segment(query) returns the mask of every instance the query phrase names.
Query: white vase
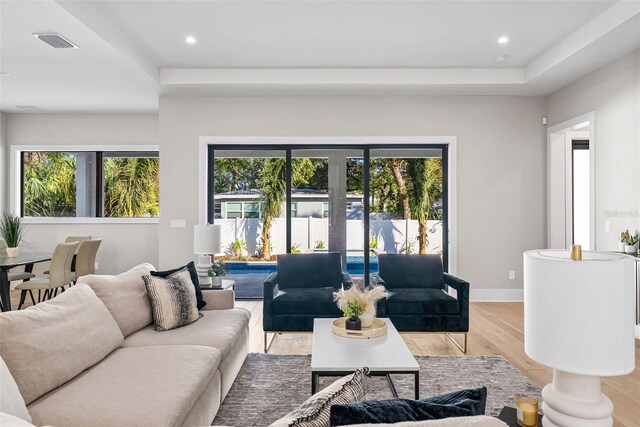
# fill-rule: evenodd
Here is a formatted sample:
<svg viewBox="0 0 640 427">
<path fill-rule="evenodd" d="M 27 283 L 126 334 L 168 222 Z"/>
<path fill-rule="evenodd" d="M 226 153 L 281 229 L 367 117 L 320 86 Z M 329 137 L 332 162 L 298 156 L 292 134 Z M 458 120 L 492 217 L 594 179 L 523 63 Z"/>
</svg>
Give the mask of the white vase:
<svg viewBox="0 0 640 427">
<path fill-rule="evenodd" d="M 625 245 L 625 252 L 628 254 L 636 254 L 637 252 L 637 244 L 633 244 L 635 245 Z"/>
<path fill-rule="evenodd" d="M 363 328 L 367 328 L 372 326 L 373 325 L 374 315 L 372 314 L 364 314 L 359 316 L 359 317 L 361 321 L 361 325 Z"/>
<path fill-rule="evenodd" d="M 626 246 L 625 242 L 619 242 L 619 252 L 625 252 L 625 246 Z"/>
<path fill-rule="evenodd" d="M 212 276 L 211 279 L 211 286 L 215 288 L 219 288 L 222 287 L 222 276 Z"/>
<path fill-rule="evenodd" d="M 19 252 L 19 248 L 17 247 L 7 247 L 6 249 L 7 255 L 8 257 L 13 258 L 18 256 Z"/>
</svg>

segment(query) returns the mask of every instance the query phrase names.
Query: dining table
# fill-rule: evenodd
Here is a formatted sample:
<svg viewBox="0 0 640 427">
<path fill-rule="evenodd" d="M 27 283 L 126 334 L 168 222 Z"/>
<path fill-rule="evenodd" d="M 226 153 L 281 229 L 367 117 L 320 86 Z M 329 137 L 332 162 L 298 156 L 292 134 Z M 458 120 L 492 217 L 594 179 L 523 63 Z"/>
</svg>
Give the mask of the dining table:
<svg viewBox="0 0 640 427">
<path fill-rule="evenodd" d="M 25 272 L 32 272 L 35 263 L 37 263 L 50 261 L 52 257 L 52 252 L 47 252 L 25 251 L 21 250 L 19 254 L 15 257 L 9 257 L 5 254 L 0 254 L 0 297 L 2 304 L 2 311 L 11 311 L 10 284 L 8 277 L 9 270 L 20 266 L 24 266 Z"/>
</svg>

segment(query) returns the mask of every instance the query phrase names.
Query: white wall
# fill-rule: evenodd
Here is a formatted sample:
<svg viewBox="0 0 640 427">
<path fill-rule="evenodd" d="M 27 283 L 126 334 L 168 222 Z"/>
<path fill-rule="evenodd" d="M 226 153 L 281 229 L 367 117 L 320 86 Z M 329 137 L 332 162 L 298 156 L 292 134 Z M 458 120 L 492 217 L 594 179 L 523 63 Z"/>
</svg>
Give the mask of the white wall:
<svg viewBox="0 0 640 427">
<path fill-rule="evenodd" d="M 505 298 L 522 297 L 522 251 L 544 247 L 546 236 L 545 210 L 546 156 L 545 129 L 540 120 L 545 114 L 545 99 L 541 97 L 226 97 L 165 97 L 160 98 L 159 120 L 161 156 L 161 213 L 159 236 L 160 252 L 159 256 L 160 268 L 169 267 L 193 258 L 192 226 L 198 221 L 198 144 L 200 136 L 457 136 L 458 204 L 458 274 L 471 282 L 473 297 Z M 187 229 L 170 229 L 170 219 L 187 219 Z M 516 271 L 516 281 L 508 280 L 508 270 Z"/>
<path fill-rule="evenodd" d="M 83 145 L 87 146 L 122 145 L 158 145 L 158 116 L 154 114 L 7 114 L 7 139 L 9 145 Z M 99 268 L 98 272 L 104 274 L 119 273 L 141 262 L 149 262 L 158 265 L 158 224 L 136 224 L 28 224 L 25 244 L 35 250 L 51 250 L 68 235 L 91 235 L 96 238 L 101 237 L 103 241 L 97 257 Z M 36 267 L 40 270 L 45 269 L 45 265 Z"/>
<path fill-rule="evenodd" d="M 7 187 L 6 183 L 8 166 L 6 162 L 7 152 L 7 133 L 6 114 L 0 111 L 0 214 L 5 211 L 7 204 L 7 200 L 6 196 L 7 192 Z"/>
<path fill-rule="evenodd" d="M 640 49 L 592 73 L 556 92 L 547 98 L 547 111 L 550 125 L 557 124 L 591 111 L 595 111 L 595 147 L 596 165 L 595 170 L 596 190 L 596 250 L 618 250 L 617 237 L 620 229 L 640 230 Z M 605 230 L 605 221 L 611 221 L 611 232 Z"/>
</svg>

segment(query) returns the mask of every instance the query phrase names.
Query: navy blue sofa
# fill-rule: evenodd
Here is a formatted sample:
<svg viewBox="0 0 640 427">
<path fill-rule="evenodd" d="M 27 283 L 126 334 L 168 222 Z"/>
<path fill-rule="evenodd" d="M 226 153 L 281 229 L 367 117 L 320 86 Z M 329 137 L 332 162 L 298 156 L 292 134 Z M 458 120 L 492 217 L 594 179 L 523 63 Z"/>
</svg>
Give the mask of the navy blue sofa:
<svg viewBox="0 0 640 427">
<path fill-rule="evenodd" d="M 264 297 L 263 310 L 263 324 L 265 348 L 265 354 L 268 350 L 269 344 L 266 333 L 299 332 L 313 332 L 313 318 L 337 318 L 343 316 L 333 299 L 333 293 L 343 288 L 348 289 L 353 283 L 348 273 L 342 271 L 341 253 L 312 253 L 310 254 L 286 254 L 278 255 L 277 262 L 277 272 L 271 273 L 263 284 Z"/>
<path fill-rule="evenodd" d="M 370 275 L 370 285 L 384 285 L 390 296 L 377 304 L 377 317 L 389 317 L 399 332 L 417 332 L 446 333 L 448 338 L 461 350 L 466 354 L 467 342 L 467 334 L 469 330 L 469 283 L 452 275 L 444 273 L 440 256 L 435 255 L 380 254 L 378 258 L 379 272 Z M 450 333 L 464 333 L 464 347 L 451 338 Z M 447 292 L 448 287 L 456 289 L 456 298 Z"/>
</svg>

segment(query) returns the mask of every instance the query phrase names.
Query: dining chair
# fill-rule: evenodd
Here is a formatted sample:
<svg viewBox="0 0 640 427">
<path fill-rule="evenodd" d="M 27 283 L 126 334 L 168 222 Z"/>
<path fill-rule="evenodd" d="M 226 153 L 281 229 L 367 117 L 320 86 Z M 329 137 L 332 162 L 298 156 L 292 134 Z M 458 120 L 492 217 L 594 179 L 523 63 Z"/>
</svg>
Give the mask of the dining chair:
<svg viewBox="0 0 640 427">
<path fill-rule="evenodd" d="M 74 284 L 79 277 L 91 274 L 95 274 L 95 261 L 97 252 L 103 239 L 94 239 L 92 240 L 85 240 L 80 242 L 77 253 L 75 267 L 75 271 L 71 273 Z"/>
<path fill-rule="evenodd" d="M 64 292 L 64 286 L 73 282 L 71 269 L 71 265 L 73 257 L 78 246 L 77 242 L 72 243 L 62 243 L 57 245 L 53 253 L 48 277 L 35 278 L 18 284 L 15 289 L 21 291 L 20 302 L 18 308 L 20 310 L 25 301 L 28 292 L 32 302 L 35 306 L 36 302 L 32 290 L 38 290 L 38 302 L 55 297 L 60 289 Z"/>
<path fill-rule="evenodd" d="M 65 243 L 70 243 L 77 242 L 79 243 L 83 241 L 89 240 L 93 239 L 91 235 L 77 236 L 70 235 L 65 238 Z"/>
<path fill-rule="evenodd" d="M 35 277 L 35 274 L 28 272 L 8 272 L 8 278 L 9 282 L 23 280 L 21 281 L 26 281 L 30 279 Z M 5 250 L 7 247 L 6 241 L 2 238 L 0 238 L 0 255 L 5 253 Z"/>
<path fill-rule="evenodd" d="M 73 236 L 75 235 L 70 235 L 65 237 L 65 243 L 80 243 L 87 240 L 91 240 L 93 236 L 89 235 L 81 235 Z M 75 266 L 76 258 L 74 255 L 74 259 L 72 261 L 71 267 L 71 271 L 75 271 Z M 50 274 L 49 273 L 49 270 L 47 270 L 42 273 L 46 275 Z"/>
</svg>

